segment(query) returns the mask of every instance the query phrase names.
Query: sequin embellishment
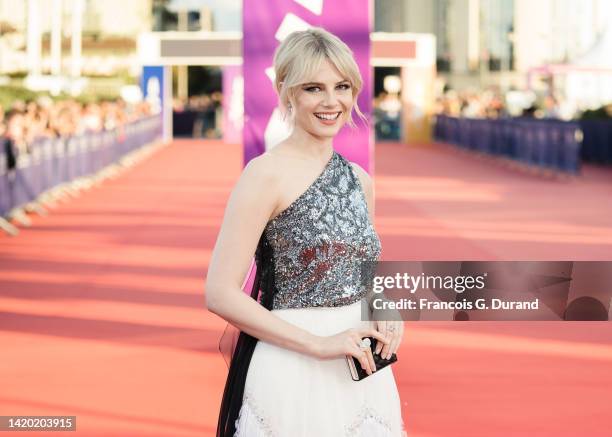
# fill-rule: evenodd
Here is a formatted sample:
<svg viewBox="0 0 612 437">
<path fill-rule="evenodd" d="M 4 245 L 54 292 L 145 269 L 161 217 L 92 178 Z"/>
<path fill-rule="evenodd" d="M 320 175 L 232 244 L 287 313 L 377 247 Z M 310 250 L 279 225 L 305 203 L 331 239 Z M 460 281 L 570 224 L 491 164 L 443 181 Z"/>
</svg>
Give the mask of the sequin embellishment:
<svg viewBox="0 0 612 437">
<path fill-rule="evenodd" d="M 273 251 L 275 286 L 273 309 L 344 306 L 353 303 L 364 297 L 364 292 L 360 286 L 360 275 L 361 261 L 377 260 L 381 251 L 380 241 L 369 219 L 366 200 L 360 182 L 351 165 L 344 157 L 335 151 L 320 175 L 295 201 L 267 224 L 264 233 Z"/>
<path fill-rule="evenodd" d="M 366 405 L 364 405 L 354 422 L 345 428 L 345 433 L 346 437 L 364 436 L 391 437 L 392 434 L 391 427 L 387 421 L 383 417 L 379 415 L 372 409 Z"/>
</svg>

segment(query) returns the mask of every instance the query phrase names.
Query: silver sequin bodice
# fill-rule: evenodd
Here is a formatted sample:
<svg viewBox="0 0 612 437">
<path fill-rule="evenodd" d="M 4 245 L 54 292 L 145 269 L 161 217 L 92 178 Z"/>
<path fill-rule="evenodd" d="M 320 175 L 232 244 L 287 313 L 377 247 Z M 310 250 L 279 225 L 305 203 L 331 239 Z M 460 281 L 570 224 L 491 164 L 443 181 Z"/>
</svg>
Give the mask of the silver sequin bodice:
<svg viewBox="0 0 612 437">
<path fill-rule="evenodd" d="M 366 294 L 360 285 L 361 261 L 377 260 L 381 251 L 380 241 L 369 219 L 366 201 L 360 182 L 350 163 L 335 151 L 332 157 L 316 180 L 289 206 L 267 224 L 264 230 L 264 236 L 272 252 L 274 282 L 273 309 L 344 306 L 360 300 Z"/>
</svg>

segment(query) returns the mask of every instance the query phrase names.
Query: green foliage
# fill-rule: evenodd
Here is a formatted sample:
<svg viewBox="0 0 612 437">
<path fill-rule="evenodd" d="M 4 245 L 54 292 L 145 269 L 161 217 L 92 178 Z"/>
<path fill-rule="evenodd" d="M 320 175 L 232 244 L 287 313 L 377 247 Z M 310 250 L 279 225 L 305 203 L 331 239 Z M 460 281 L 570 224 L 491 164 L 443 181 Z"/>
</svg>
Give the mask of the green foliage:
<svg viewBox="0 0 612 437">
<path fill-rule="evenodd" d="M 8 109 L 12 106 L 13 102 L 18 100 L 27 101 L 34 100 L 41 95 L 43 95 L 46 93 L 35 92 L 22 87 L 12 86 L 0 86 L 0 104 L 3 108 Z"/>
<path fill-rule="evenodd" d="M 601 107 L 594 110 L 585 110 L 582 114 L 580 118 L 585 120 L 600 119 L 608 119 L 612 118 L 612 105 L 607 105 Z"/>
<path fill-rule="evenodd" d="M 6 110 L 10 109 L 15 101 L 22 101 L 26 102 L 34 100 L 41 96 L 45 96 L 49 97 L 54 101 L 59 101 L 72 99 L 82 104 L 95 103 L 106 101 L 116 101 L 120 96 L 116 93 L 85 93 L 76 97 L 63 93 L 57 96 L 52 96 L 46 92 L 36 92 L 23 87 L 16 86 L 10 85 L 12 86 L 0 86 L 0 105 Z"/>
</svg>

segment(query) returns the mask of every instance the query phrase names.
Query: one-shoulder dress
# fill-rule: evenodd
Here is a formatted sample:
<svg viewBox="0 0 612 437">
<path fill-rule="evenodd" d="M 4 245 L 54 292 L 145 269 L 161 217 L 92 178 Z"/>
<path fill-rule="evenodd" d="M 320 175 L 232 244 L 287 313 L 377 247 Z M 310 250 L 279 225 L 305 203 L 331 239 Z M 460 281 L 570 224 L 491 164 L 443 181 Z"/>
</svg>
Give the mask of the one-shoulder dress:
<svg viewBox="0 0 612 437">
<path fill-rule="evenodd" d="M 361 302 L 366 293 L 360 283 L 361 262 L 377 260 L 381 251 L 380 241 L 369 218 L 364 192 L 351 164 L 335 150 L 321 174 L 295 201 L 267 224 L 259 242 L 255 256 L 257 274 L 251 296 L 277 316 L 305 330 L 321 336 L 330 336 L 350 328 L 371 327 L 373 322 L 362 320 Z M 352 381 L 345 357 L 321 359 L 276 346 L 241 332 L 232 358 L 220 414 L 217 436 L 254 437 L 398 437 L 406 435 L 401 413 L 401 403 L 391 365 L 360 381 Z"/>
</svg>

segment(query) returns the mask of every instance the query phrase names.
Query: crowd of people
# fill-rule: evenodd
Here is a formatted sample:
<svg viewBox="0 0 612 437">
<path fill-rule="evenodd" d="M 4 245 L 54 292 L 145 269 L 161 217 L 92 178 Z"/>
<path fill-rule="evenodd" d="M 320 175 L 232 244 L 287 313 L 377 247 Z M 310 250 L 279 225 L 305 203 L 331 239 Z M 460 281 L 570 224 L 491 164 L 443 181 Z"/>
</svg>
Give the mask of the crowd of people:
<svg viewBox="0 0 612 437">
<path fill-rule="evenodd" d="M 385 91 L 381 91 L 374 99 L 373 104 L 374 126 L 376 140 L 388 140 L 399 141 L 401 138 L 401 122 L 402 104 L 398 93 L 389 93 Z"/>
<path fill-rule="evenodd" d="M 120 99 L 112 101 L 103 101 L 96 103 L 81 103 L 73 99 L 54 101 L 46 97 L 42 97 L 32 101 L 14 101 L 10 107 L 5 109 L 0 104 L 0 144 L 8 156 L 31 152 L 31 146 L 36 139 L 47 138 L 65 137 L 119 127 L 134 120 L 150 114 L 150 108 L 146 102 L 130 105 Z"/>
<path fill-rule="evenodd" d="M 195 95 L 191 96 L 187 99 L 173 99 L 173 109 L 175 125 L 174 131 L 176 136 L 188 136 L 196 138 L 221 138 L 222 110 L 223 95 L 220 91 L 216 91 L 210 94 Z"/>
<path fill-rule="evenodd" d="M 459 92 L 454 90 L 448 90 L 436 100 L 435 113 L 454 117 L 477 118 L 531 117 L 536 118 L 549 118 L 569 120 L 578 116 L 576 109 L 572 107 L 560 97 L 550 94 L 540 97 L 531 92 L 509 91 L 503 94 L 496 89 L 472 91 L 468 90 Z"/>
</svg>

